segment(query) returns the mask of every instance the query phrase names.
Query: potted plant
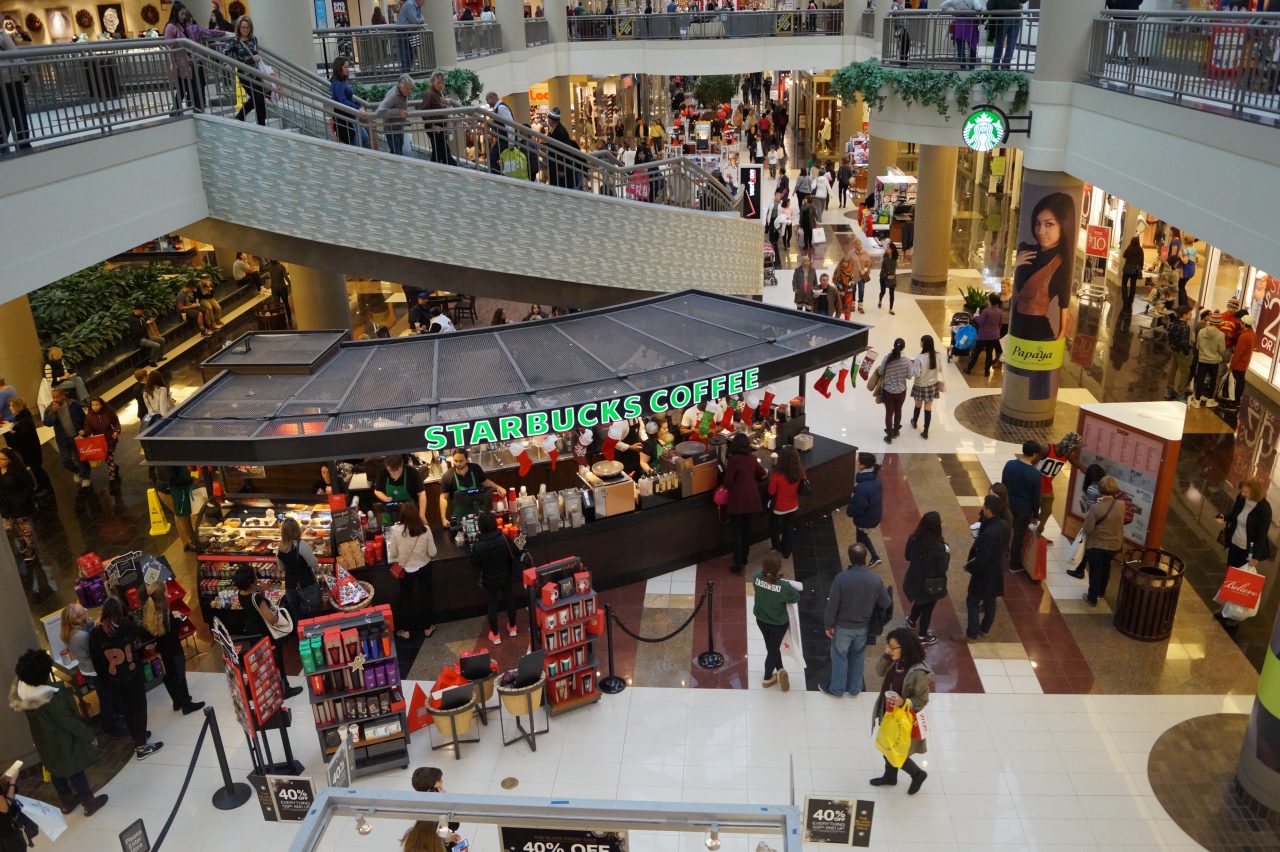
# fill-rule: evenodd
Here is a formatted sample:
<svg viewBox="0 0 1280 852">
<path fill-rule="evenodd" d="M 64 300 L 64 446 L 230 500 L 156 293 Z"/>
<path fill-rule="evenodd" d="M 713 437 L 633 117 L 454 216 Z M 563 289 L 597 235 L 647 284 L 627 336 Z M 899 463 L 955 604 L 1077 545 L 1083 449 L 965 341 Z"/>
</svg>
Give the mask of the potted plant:
<svg viewBox="0 0 1280 852">
<path fill-rule="evenodd" d="M 957 288 L 962 296 L 964 303 L 964 310 L 972 315 L 975 315 L 989 304 L 989 293 L 985 288 L 977 286 L 964 286 Z"/>
</svg>

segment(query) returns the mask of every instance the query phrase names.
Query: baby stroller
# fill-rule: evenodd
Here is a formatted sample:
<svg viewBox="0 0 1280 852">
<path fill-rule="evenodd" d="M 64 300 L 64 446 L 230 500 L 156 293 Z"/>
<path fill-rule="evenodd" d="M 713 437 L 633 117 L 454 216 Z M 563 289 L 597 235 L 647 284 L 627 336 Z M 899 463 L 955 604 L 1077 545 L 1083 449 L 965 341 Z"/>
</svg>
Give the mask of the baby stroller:
<svg viewBox="0 0 1280 852">
<path fill-rule="evenodd" d="M 775 253 L 771 244 L 765 240 L 763 255 L 763 286 L 777 286 L 777 281 L 775 273 L 776 259 Z"/>
<path fill-rule="evenodd" d="M 953 357 L 970 356 L 977 340 L 977 328 L 972 323 L 972 315 L 967 312 L 961 311 L 953 314 L 950 323 L 951 340 L 947 350 L 947 359 L 950 363 Z"/>
</svg>

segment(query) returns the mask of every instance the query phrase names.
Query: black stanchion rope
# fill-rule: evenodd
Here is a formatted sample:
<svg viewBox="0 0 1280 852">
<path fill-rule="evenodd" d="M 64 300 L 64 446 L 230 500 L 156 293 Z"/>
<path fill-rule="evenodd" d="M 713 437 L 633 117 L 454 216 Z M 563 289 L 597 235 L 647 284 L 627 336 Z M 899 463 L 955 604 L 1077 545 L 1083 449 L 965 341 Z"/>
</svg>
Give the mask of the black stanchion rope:
<svg viewBox="0 0 1280 852">
<path fill-rule="evenodd" d="M 164 825 L 152 846 L 152 850 L 159 850 L 166 836 L 172 825 L 184 798 L 196 766 L 196 762 L 199 756 L 206 735 L 210 727 L 209 717 L 206 716 L 193 751 L 192 757 L 174 805 Z"/>
<path fill-rule="evenodd" d="M 623 632 L 637 641 L 647 643 L 659 643 L 670 640 L 690 626 L 707 600 L 708 594 L 705 590 L 693 611 L 685 622 L 671 632 L 661 637 L 651 638 L 643 637 L 626 627 L 615 613 L 611 613 L 613 620 Z"/>
</svg>

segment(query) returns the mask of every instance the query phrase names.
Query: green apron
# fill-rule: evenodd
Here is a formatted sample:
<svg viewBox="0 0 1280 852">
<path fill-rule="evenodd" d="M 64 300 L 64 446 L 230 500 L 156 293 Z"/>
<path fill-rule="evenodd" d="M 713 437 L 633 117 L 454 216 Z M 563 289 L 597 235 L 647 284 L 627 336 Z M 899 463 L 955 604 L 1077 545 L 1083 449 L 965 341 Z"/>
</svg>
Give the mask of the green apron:
<svg viewBox="0 0 1280 852">
<path fill-rule="evenodd" d="M 466 507 L 460 502 L 452 499 L 458 490 L 471 490 L 478 487 L 474 468 L 468 465 L 468 475 L 470 484 L 465 486 L 458 476 L 457 472 L 453 471 L 454 478 L 456 489 L 450 496 L 450 500 L 449 515 L 451 519 L 461 519 L 466 513 L 462 510 Z"/>
<path fill-rule="evenodd" d="M 388 475 L 387 486 L 385 492 L 392 502 L 401 503 L 409 501 L 411 497 L 407 484 L 407 467 L 402 475 L 400 483 L 393 482 Z M 389 526 L 399 521 L 399 507 L 395 511 L 387 510 L 382 511 L 382 521 L 384 526 Z"/>
</svg>

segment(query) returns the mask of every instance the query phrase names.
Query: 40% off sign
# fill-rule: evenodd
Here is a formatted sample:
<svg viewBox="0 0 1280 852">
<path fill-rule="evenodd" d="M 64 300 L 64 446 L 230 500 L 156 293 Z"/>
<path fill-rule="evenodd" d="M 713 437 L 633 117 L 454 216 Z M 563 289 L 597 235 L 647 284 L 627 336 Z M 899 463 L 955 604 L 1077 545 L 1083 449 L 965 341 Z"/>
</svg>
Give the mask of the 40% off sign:
<svg viewBox="0 0 1280 852">
<path fill-rule="evenodd" d="M 627 832 L 600 832 L 567 829 L 508 827 L 500 828 L 501 845 L 504 852 L 628 852 Z"/>
</svg>

